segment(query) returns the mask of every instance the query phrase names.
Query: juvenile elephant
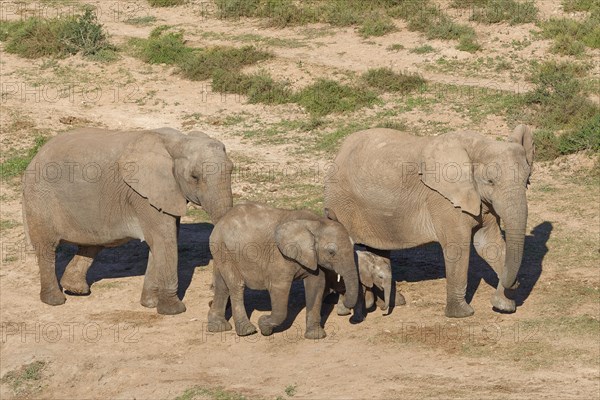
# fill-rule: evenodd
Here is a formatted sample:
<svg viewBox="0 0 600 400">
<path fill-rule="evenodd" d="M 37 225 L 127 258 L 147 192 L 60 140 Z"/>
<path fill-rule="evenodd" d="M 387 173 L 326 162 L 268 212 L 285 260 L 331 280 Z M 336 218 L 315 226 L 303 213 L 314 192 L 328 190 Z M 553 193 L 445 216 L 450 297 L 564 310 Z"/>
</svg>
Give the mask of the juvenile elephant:
<svg viewBox="0 0 600 400">
<path fill-rule="evenodd" d="M 244 305 L 244 286 L 257 290 L 268 289 L 271 300 L 272 312 L 259 318 L 258 324 L 262 335 L 270 335 L 275 327 L 283 323 L 287 316 L 289 296 L 292 280 L 304 279 L 306 299 L 306 338 L 316 339 L 325 337 L 326 333 L 320 325 L 320 314 L 325 287 L 325 271 L 330 270 L 340 274 L 346 282 L 346 294 L 344 305 L 349 308 L 355 307 L 358 291 L 358 276 L 354 259 L 353 245 L 345 228 L 339 223 L 304 210 L 295 211 L 278 209 L 256 203 L 246 203 L 235 207 L 217 223 L 210 237 L 210 246 L 214 261 L 214 296 L 208 316 L 208 331 L 215 332 L 230 330 L 232 326 L 225 318 L 227 301 L 230 296 L 235 329 L 238 335 L 248 335 L 256 332 L 256 328 L 249 321 Z"/>
<path fill-rule="evenodd" d="M 215 223 L 232 207 L 231 177 L 232 163 L 228 158 L 223 144 L 201 132 L 192 132 L 187 135 L 170 128 L 163 128 L 152 131 L 113 131 L 91 128 L 83 128 L 57 136 L 44 145 L 30 163 L 23 177 L 23 213 L 25 229 L 29 240 L 35 249 L 40 270 L 41 300 L 50 305 L 61 305 L 66 299 L 58 284 L 55 268 L 55 251 L 60 241 L 78 245 L 78 252 L 68 265 L 61 280 L 62 288 L 75 293 L 87 293 L 86 273 L 96 255 L 105 247 L 114 247 L 135 238 L 148 243 L 150 251 L 141 300 L 141 304 L 147 307 L 156 307 L 160 314 L 175 314 L 185 311 L 185 306 L 177 297 L 178 282 L 177 271 L 177 231 L 180 217 L 185 214 L 188 201 L 203 206 Z"/>
<path fill-rule="evenodd" d="M 383 301 L 378 304 L 383 311 L 388 310 L 392 292 L 392 272 L 389 258 L 382 257 L 366 250 L 356 250 L 356 257 L 360 281 L 363 292 L 364 303 L 366 310 L 370 310 L 379 298 L 375 292 L 375 288 L 379 289 L 383 297 Z M 327 271 L 327 286 L 331 289 L 340 294 L 337 306 L 337 315 L 349 315 L 351 310 L 344 306 L 345 290 L 344 280 L 335 273 Z M 399 293 L 396 293 L 396 305 L 405 304 L 403 296 Z"/>
<path fill-rule="evenodd" d="M 526 189 L 531 171 L 534 153 L 533 139 L 529 129 L 523 124 L 516 128 L 508 142 L 503 142 L 472 132 L 455 132 L 433 137 L 419 137 L 391 129 L 372 129 L 354 133 L 345 140 L 334 162 L 338 171 L 325 182 L 325 207 L 329 216 L 345 226 L 354 241 L 381 250 L 403 249 L 437 241 L 443 248 L 447 283 L 447 303 L 445 312 L 448 317 L 465 317 L 473 314 L 473 309 L 465 300 L 470 245 L 472 241 L 479 255 L 487 261 L 499 276 L 499 284 L 491 300 L 493 306 L 500 310 L 511 312 L 515 310 L 515 302 L 505 296 L 505 289 L 516 288 L 516 279 L 522 259 L 527 217 Z M 504 223 L 506 240 L 501 236 L 500 219 Z"/>
</svg>

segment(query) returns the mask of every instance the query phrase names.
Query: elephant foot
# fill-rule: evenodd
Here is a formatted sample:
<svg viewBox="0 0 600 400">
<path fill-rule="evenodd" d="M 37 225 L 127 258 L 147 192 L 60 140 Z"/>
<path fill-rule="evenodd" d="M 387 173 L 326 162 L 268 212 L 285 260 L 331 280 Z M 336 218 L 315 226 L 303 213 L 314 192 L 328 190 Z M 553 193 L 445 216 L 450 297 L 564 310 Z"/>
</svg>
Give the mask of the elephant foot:
<svg viewBox="0 0 600 400">
<path fill-rule="evenodd" d="M 346 316 L 351 314 L 351 310 L 343 305 L 342 303 L 338 303 L 337 306 L 337 315 L 342 316 Z"/>
<path fill-rule="evenodd" d="M 264 315 L 259 318 L 258 324 L 262 335 L 266 336 L 270 336 L 273 332 L 274 327 L 271 322 L 269 316 L 265 315 Z"/>
<path fill-rule="evenodd" d="M 60 291 L 43 291 L 43 289 L 40 293 L 40 297 L 41 301 L 49 305 L 55 306 L 64 304 L 66 300 L 66 298 L 62 292 Z"/>
<path fill-rule="evenodd" d="M 213 318 L 209 317 L 208 319 L 207 330 L 209 332 L 216 333 L 221 332 L 228 331 L 232 330 L 232 325 L 224 318 Z"/>
<path fill-rule="evenodd" d="M 257 331 L 256 327 L 249 321 L 244 321 L 240 323 L 236 323 L 236 332 L 238 336 L 247 336 L 255 334 Z"/>
<path fill-rule="evenodd" d="M 83 279 L 66 274 L 61 278 L 60 284 L 67 292 L 78 295 L 86 295 L 90 294 L 90 288 L 85 279 Z"/>
<path fill-rule="evenodd" d="M 406 301 L 404 296 L 401 293 L 397 292 L 396 291 L 395 298 L 395 305 L 397 306 L 406 305 Z"/>
<path fill-rule="evenodd" d="M 175 315 L 186 311 L 186 307 L 184 303 L 177 298 L 173 299 L 172 297 L 168 299 L 159 299 L 157 306 L 157 313 L 165 315 Z"/>
<path fill-rule="evenodd" d="M 322 327 L 318 326 L 311 329 L 307 329 L 304 335 L 305 339 L 314 339 L 312 340 L 322 339 L 326 337 L 327 336 L 325 331 Z"/>
<path fill-rule="evenodd" d="M 149 291 L 143 291 L 142 294 L 140 302 L 142 306 L 149 308 L 156 308 L 159 302 L 158 298 L 158 294 L 155 292 L 151 291 L 147 290 Z"/>
<path fill-rule="evenodd" d="M 492 294 L 491 302 L 494 308 L 503 312 L 511 313 L 516 311 L 516 305 L 515 301 L 507 298 L 495 292 L 493 296 Z"/>
<path fill-rule="evenodd" d="M 449 302 L 446 307 L 445 312 L 445 316 L 452 318 L 461 318 L 470 316 L 474 314 L 473 308 L 463 300 L 462 302 Z"/>
</svg>

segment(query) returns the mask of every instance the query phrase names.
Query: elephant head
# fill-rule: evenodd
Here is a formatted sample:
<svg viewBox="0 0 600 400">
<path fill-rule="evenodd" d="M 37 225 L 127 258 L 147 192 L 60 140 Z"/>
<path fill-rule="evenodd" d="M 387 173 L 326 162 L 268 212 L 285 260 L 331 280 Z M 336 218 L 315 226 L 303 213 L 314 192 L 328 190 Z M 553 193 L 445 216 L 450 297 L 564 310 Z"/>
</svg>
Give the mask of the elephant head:
<svg viewBox="0 0 600 400">
<path fill-rule="evenodd" d="M 374 254 L 368 251 L 357 250 L 358 267 L 361 284 L 367 288 L 377 287 L 384 295 L 384 303 L 380 308 L 385 311 L 389 308 L 390 299 L 392 291 L 392 273 L 390 261 L 389 259 Z M 372 302 L 369 304 L 365 304 L 368 310 L 373 305 Z M 371 302 L 373 299 L 371 296 Z"/>
<path fill-rule="evenodd" d="M 154 131 L 142 132 L 139 137 L 124 150 L 119 162 L 119 166 L 126 183 L 138 193 L 149 200 L 152 205 L 163 212 L 177 216 L 185 215 L 187 201 L 200 205 L 207 211 L 214 224 L 233 206 L 231 187 L 232 162 L 228 159 L 223 143 L 200 132 L 191 132 L 187 136 L 171 128 L 162 128 Z"/>
<path fill-rule="evenodd" d="M 447 134 L 434 138 L 424 147 L 419 171 L 422 182 L 445 197 L 456 207 L 460 207 L 462 211 L 477 216 L 481 215 L 482 204 L 504 222 L 506 247 L 503 270 L 499 277 L 501 283 L 504 288 L 514 288 L 522 258 L 528 210 L 527 206 L 526 189 L 531 172 L 534 154 L 533 138 L 529 129 L 523 125 L 519 125 L 506 143 L 497 141 L 472 132 L 459 132 Z"/>
<path fill-rule="evenodd" d="M 358 296 L 358 288 L 359 280 L 355 262 L 353 245 L 347 231 L 340 223 L 324 219 L 320 220 L 309 220 L 299 219 L 283 223 L 276 228 L 275 238 L 278 248 L 285 257 L 295 260 L 306 269 L 314 272 L 319 267 L 335 271 L 344 279 L 346 290 L 344 305 L 349 308 L 353 308 L 356 304 Z"/>
</svg>

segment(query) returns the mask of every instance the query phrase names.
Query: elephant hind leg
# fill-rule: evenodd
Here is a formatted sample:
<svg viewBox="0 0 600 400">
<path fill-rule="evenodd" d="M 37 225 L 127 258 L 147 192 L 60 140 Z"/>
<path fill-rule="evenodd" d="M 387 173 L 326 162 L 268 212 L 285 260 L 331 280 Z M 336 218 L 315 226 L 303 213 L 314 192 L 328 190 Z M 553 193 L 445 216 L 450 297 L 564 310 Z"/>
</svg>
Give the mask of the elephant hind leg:
<svg viewBox="0 0 600 400">
<path fill-rule="evenodd" d="M 77 253 L 67 266 L 63 275 L 60 281 L 61 286 L 68 292 L 80 295 L 85 295 L 90 293 L 90 289 L 86 279 L 87 273 L 95 257 L 103 249 L 99 246 L 79 246 Z"/>
<path fill-rule="evenodd" d="M 473 243 L 477 252 L 492 268 L 499 277 L 504 267 L 505 259 L 505 252 L 506 246 L 498 225 L 495 220 L 491 220 L 491 215 L 484 220 L 484 226 L 475 233 Z M 491 298 L 491 302 L 494 308 L 506 312 L 514 312 L 516 309 L 515 301 L 506 297 L 505 290 L 499 280 L 496 290 Z"/>
</svg>

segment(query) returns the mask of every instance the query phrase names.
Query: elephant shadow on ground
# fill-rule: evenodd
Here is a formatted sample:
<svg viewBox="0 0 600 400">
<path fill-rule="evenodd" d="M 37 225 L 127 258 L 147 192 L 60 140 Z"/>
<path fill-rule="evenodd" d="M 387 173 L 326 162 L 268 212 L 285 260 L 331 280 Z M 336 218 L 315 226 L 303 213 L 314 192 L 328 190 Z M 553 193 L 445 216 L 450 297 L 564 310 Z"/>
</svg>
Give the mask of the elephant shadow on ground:
<svg viewBox="0 0 600 400">
<path fill-rule="evenodd" d="M 105 248 L 97 255 L 87 274 L 87 281 L 93 291 L 93 284 L 108 279 L 119 278 L 144 275 L 147 267 L 149 249 L 146 243 L 138 240 L 133 240 L 123 245 L 113 248 Z M 180 224 L 178 243 L 178 278 L 179 282 L 178 297 L 183 299 L 192 279 L 196 267 L 204 267 L 208 265 L 211 255 L 208 243 L 214 225 L 207 223 Z M 77 247 L 73 245 L 61 244 L 56 253 L 56 270 L 59 281 L 67 265 L 75 255 Z"/>
<path fill-rule="evenodd" d="M 399 251 L 391 251 L 391 261 L 394 281 L 401 281 L 414 282 L 445 278 L 445 271 L 443 253 L 441 247 L 437 242 L 423 246 Z M 538 281 L 542 272 L 543 259 L 548 251 L 547 242 L 553 229 L 552 223 L 544 221 L 532 229 L 531 233 L 525 237 L 524 252 L 522 263 L 518 276 L 519 287 L 508 295 L 516 301 L 517 306 L 523 305 Z M 473 246 L 471 247 L 466 299 L 470 303 L 482 280 L 494 288 L 498 285 L 498 276 L 487 263 L 476 252 Z"/>
</svg>

